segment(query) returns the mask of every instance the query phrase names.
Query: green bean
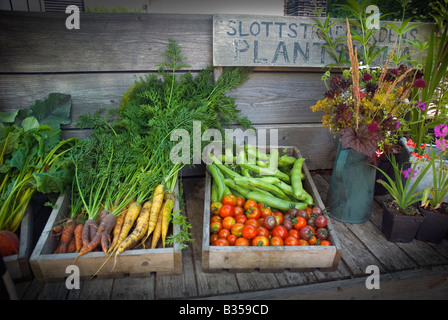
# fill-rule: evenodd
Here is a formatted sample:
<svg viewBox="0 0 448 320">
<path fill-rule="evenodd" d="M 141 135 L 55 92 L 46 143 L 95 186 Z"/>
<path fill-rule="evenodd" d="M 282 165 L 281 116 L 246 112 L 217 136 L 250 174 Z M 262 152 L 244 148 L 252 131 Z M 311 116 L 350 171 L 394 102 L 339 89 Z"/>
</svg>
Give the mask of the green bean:
<svg viewBox="0 0 448 320">
<path fill-rule="evenodd" d="M 281 167 L 292 165 L 293 165 L 296 159 L 295 157 L 291 156 L 284 155 L 279 158 L 278 166 Z"/>
<path fill-rule="evenodd" d="M 236 182 L 232 179 L 225 179 L 224 181 L 225 185 L 231 189 L 236 191 L 241 194 L 245 197 L 247 197 L 247 194 L 252 191 L 251 190 L 251 189 L 246 188 L 243 186 L 236 184 Z"/>
<path fill-rule="evenodd" d="M 223 173 L 227 175 L 232 178 L 239 177 L 241 177 L 241 175 L 227 167 L 223 164 L 221 162 L 217 157 L 212 154 L 209 155 L 209 156 L 215 166 Z"/>
<path fill-rule="evenodd" d="M 215 181 L 216 181 L 218 192 L 219 201 L 221 201 L 224 195 L 225 191 L 225 187 L 224 178 L 220 170 L 213 164 L 207 164 L 206 166 L 206 170 L 210 173 Z"/>
<path fill-rule="evenodd" d="M 245 182 L 245 180 L 246 180 L 248 184 L 254 187 L 265 190 L 280 198 L 285 200 L 289 200 L 289 199 L 283 191 L 279 188 L 272 184 L 262 180 L 263 179 L 257 178 L 235 178 L 235 182 L 241 181 Z"/>
<path fill-rule="evenodd" d="M 247 194 L 248 199 L 252 199 L 258 202 L 266 203 L 268 206 L 280 209 L 286 211 L 292 208 L 295 208 L 299 210 L 304 210 L 308 206 L 306 203 L 289 201 L 277 198 L 278 197 L 271 196 L 258 191 L 253 191 Z"/>
<path fill-rule="evenodd" d="M 212 180 L 211 197 L 211 202 L 220 201 L 218 198 L 219 197 L 218 193 L 218 189 L 216 181 L 213 178 Z"/>
<path fill-rule="evenodd" d="M 291 184 L 293 192 L 294 197 L 300 200 L 304 201 L 308 204 L 313 204 L 313 198 L 303 189 L 302 178 L 302 167 L 305 160 L 304 158 L 300 158 L 295 161 L 295 162 L 291 171 Z"/>
</svg>

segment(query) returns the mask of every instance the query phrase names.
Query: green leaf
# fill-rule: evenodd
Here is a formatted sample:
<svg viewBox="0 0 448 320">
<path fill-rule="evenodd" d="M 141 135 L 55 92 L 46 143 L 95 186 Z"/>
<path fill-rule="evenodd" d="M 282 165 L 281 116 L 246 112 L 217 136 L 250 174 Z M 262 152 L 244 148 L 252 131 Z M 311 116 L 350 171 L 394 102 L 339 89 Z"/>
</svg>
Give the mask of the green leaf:
<svg viewBox="0 0 448 320">
<path fill-rule="evenodd" d="M 24 128 L 25 132 L 35 129 L 36 129 L 39 127 L 39 123 L 35 117 L 33 115 L 22 120 L 22 127 Z"/>
<path fill-rule="evenodd" d="M 4 112 L 0 112 L 0 122 L 5 123 L 13 123 L 18 113 L 18 109 L 17 111 L 10 113 Z"/>
<path fill-rule="evenodd" d="M 26 117 L 21 117 L 22 121 L 27 117 L 32 116 L 36 118 L 40 125 L 48 125 L 55 130 L 60 129 L 60 125 L 69 124 L 71 121 L 70 114 L 72 103 L 70 95 L 58 93 L 51 93 L 48 97 L 43 100 L 36 100 L 30 107 L 28 112 L 26 112 Z"/>
<path fill-rule="evenodd" d="M 36 182 L 36 188 L 39 192 L 46 193 L 52 193 L 54 192 L 59 193 L 63 193 L 65 188 L 69 185 L 72 179 L 72 171 L 68 168 L 64 168 L 61 170 L 56 171 L 52 170 L 48 172 L 37 173 L 33 173 L 33 176 Z"/>
</svg>

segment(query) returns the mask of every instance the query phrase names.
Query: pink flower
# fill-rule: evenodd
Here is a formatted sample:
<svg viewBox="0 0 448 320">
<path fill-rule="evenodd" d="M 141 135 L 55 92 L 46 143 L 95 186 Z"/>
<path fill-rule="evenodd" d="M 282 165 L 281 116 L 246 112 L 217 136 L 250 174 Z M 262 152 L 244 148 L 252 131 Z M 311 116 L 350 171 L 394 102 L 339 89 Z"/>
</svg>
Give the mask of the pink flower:
<svg viewBox="0 0 448 320">
<path fill-rule="evenodd" d="M 412 172 L 412 178 L 415 178 L 417 173 L 419 172 L 416 170 L 413 171 L 412 168 L 409 168 L 409 169 L 402 171 L 402 175 L 403 174 L 405 178 L 409 178 Z"/>
<path fill-rule="evenodd" d="M 425 83 L 424 79 L 420 78 L 421 79 L 416 79 L 413 85 L 414 87 L 419 88 L 425 88 L 426 86 L 426 81 Z"/>
<path fill-rule="evenodd" d="M 400 126 L 401 121 L 400 123 L 399 119 L 396 124 L 396 129 L 398 130 Z"/>
<path fill-rule="evenodd" d="M 437 140 L 435 141 L 436 145 L 436 148 L 441 149 L 443 151 L 445 151 L 447 146 L 448 146 L 448 140 L 444 139 L 439 139 L 441 140 Z"/>
<path fill-rule="evenodd" d="M 418 101 L 416 105 L 416 108 L 418 108 L 422 110 L 423 111 L 425 111 L 427 106 L 427 104 L 422 102 L 423 101 Z"/>
<path fill-rule="evenodd" d="M 376 152 L 376 155 L 378 158 L 381 157 L 381 156 L 383 153 L 384 152 L 378 149 Z"/>
<path fill-rule="evenodd" d="M 446 124 L 442 124 L 438 126 L 437 125 L 434 129 L 436 138 L 437 137 L 444 137 L 446 136 L 448 132 L 448 128 Z"/>
</svg>

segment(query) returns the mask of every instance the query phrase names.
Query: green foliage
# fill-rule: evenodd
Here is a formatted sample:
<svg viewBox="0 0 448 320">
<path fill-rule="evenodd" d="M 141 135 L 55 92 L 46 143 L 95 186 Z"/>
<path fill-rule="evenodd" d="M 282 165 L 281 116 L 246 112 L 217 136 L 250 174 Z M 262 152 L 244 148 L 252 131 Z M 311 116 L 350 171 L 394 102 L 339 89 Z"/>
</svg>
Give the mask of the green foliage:
<svg viewBox="0 0 448 320">
<path fill-rule="evenodd" d="M 63 193 L 70 185 L 73 175 L 73 165 L 68 155 L 76 143 L 76 139 L 61 140 L 60 124 L 70 123 L 71 99 L 69 95 L 56 94 L 51 94 L 45 99 L 34 103 L 27 109 L 22 109 L 8 115 L 4 113 L 0 116 L 2 123 L 0 130 L 0 230 L 5 229 L 13 232 L 17 230 L 30 200 L 36 192 L 47 193 Z"/>
<path fill-rule="evenodd" d="M 400 209 L 405 209 L 422 200 L 420 196 L 423 191 L 415 191 L 418 185 L 428 171 L 430 166 L 425 166 L 424 169 L 417 173 L 416 169 L 418 162 L 415 162 L 413 166 L 411 167 L 409 176 L 404 184 L 400 174 L 403 172 L 404 165 L 399 165 L 396 161 L 395 157 L 391 156 L 389 160 L 393 168 L 394 178 L 390 177 L 386 172 L 377 167 L 375 168 L 383 174 L 387 181 L 379 179 L 377 182 L 384 186 Z M 413 182 L 411 178 L 415 173 L 418 177 Z"/>
</svg>

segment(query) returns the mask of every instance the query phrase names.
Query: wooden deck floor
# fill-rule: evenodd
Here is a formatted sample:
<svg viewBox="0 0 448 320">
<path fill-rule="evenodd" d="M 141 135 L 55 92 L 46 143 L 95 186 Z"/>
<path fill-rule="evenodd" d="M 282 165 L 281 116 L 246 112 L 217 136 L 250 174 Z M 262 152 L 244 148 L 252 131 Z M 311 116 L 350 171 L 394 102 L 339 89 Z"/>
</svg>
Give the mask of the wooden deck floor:
<svg viewBox="0 0 448 320">
<path fill-rule="evenodd" d="M 81 299 L 86 300 L 151 299 L 309 299 L 448 299 L 448 239 L 437 245 L 416 240 L 409 243 L 392 243 L 387 241 L 380 231 L 381 219 L 381 208 L 377 198 L 374 203 L 371 221 L 361 224 L 347 224 L 332 220 L 336 232 L 342 245 L 343 253 L 337 270 L 330 272 L 315 270 L 304 272 L 291 272 L 287 270 L 276 273 L 265 273 L 256 271 L 249 273 L 233 273 L 226 271 L 219 273 L 204 273 L 201 268 L 202 217 L 205 179 L 201 177 L 183 178 L 184 195 L 186 200 L 185 211 L 192 226 L 194 242 L 183 253 L 183 275 L 161 276 L 154 274 L 145 278 L 97 279 L 82 281 L 80 290 L 68 290 L 63 282 L 44 283 L 36 281 L 26 282 L 17 284 L 17 290 L 22 300 L 62 300 Z M 368 265 L 378 266 L 380 273 L 380 289 L 367 289 L 365 284 L 370 273 L 365 273 Z M 313 178 L 324 202 L 328 188 L 329 172 L 312 172 Z"/>
</svg>

